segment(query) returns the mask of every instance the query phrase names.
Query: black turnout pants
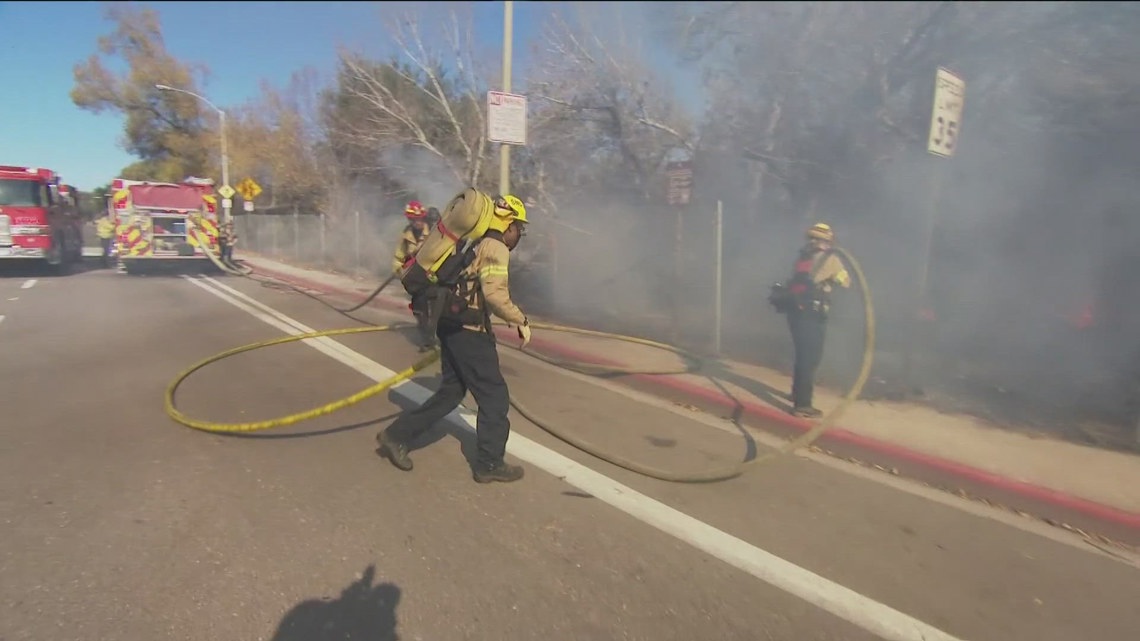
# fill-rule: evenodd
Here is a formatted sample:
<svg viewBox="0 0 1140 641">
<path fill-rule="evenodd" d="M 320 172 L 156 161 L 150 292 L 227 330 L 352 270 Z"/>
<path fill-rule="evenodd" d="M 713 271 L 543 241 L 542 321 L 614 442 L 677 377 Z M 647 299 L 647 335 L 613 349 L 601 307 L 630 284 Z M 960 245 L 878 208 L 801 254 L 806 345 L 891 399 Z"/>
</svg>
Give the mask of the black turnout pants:
<svg viewBox="0 0 1140 641">
<path fill-rule="evenodd" d="M 477 423 L 477 457 L 474 465 L 482 469 L 493 468 L 502 463 L 510 430 L 508 388 L 502 375 L 494 336 L 483 332 L 441 324 L 438 331 L 441 351 L 442 380 L 439 388 L 431 398 L 418 408 L 403 414 L 386 431 L 394 440 L 406 444 L 415 440 L 458 406 L 470 390 L 478 406 Z"/>
<path fill-rule="evenodd" d="M 823 314 L 809 310 L 792 310 L 788 315 L 788 321 L 792 336 L 795 354 L 792 393 L 793 405 L 797 408 L 808 408 L 813 406 L 814 383 L 817 370 L 822 360 L 826 326 L 826 319 Z"/>
</svg>

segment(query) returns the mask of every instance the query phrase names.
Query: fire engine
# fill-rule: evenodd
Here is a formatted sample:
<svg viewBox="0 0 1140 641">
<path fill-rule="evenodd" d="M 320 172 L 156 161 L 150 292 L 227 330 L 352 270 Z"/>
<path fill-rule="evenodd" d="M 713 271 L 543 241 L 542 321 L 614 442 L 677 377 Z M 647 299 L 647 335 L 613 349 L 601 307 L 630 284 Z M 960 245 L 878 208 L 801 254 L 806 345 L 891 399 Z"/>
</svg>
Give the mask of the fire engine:
<svg viewBox="0 0 1140 641">
<path fill-rule="evenodd" d="M 211 264 L 205 250 L 215 254 L 219 251 L 218 238 L 217 203 L 211 180 L 188 179 L 180 183 L 167 183 L 129 180 L 118 178 L 112 182 L 111 197 L 108 203 L 108 213 L 116 224 L 116 248 L 121 271 L 132 273 L 159 262 L 184 261 L 201 262 L 204 268 Z M 199 239 L 204 237 L 208 245 L 205 249 L 199 245 Z M 196 228 L 200 234 L 189 233 Z"/>
<path fill-rule="evenodd" d="M 0 259 L 20 259 L 42 261 L 54 269 L 61 269 L 82 261 L 82 222 L 76 200 L 76 190 L 60 183 L 60 177 L 51 169 L 18 166 L 0 165 Z"/>
</svg>

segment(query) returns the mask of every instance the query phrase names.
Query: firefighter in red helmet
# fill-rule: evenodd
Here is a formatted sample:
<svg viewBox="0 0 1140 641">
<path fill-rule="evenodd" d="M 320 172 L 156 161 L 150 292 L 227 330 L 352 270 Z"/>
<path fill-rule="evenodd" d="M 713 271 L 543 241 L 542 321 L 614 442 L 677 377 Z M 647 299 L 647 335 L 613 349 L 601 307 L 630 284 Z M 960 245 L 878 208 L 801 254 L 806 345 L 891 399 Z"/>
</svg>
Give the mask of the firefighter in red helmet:
<svg viewBox="0 0 1140 641">
<path fill-rule="evenodd" d="M 406 205 L 404 214 L 408 222 L 402 233 L 393 256 L 392 265 L 393 272 L 399 276 L 414 260 L 416 253 L 427 238 L 430 230 L 429 211 L 418 201 L 412 200 Z M 412 309 L 421 335 L 421 351 L 425 351 L 433 346 L 436 342 L 427 327 L 428 319 L 422 312 Z"/>
<path fill-rule="evenodd" d="M 427 236 L 429 228 L 427 224 L 428 212 L 419 201 L 410 201 L 406 206 L 404 214 L 408 222 L 402 233 L 394 253 L 392 261 L 393 273 L 400 273 L 411 260 Z"/>
</svg>

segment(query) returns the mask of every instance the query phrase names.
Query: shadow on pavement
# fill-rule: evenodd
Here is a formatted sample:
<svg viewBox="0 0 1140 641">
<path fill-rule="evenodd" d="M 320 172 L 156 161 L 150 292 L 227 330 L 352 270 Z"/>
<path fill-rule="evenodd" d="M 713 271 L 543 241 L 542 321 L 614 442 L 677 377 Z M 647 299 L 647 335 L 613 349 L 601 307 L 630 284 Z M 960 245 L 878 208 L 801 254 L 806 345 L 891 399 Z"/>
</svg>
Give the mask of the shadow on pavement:
<svg viewBox="0 0 1140 641">
<path fill-rule="evenodd" d="M 58 268 L 54 268 L 40 261 L 30 260 L 25 261 L 21 259 L 0 261 L 0 278 L 65 278 L 70 275 L 107 269 L 112 271 L 113 267 L 104 268 L 98 258 L 85 258 L 82 262 L 74 263 Z"/>
<path fill-rule="evenodd" d="M 449 436 L 455 439 L 459 444 L 462 455 L 469 465 L 473 465 L 476 460 L 476 443 L 474 434 L 456 426 L 445 420 L 441 420 L 433 426 L 419 439 L 409 445 L 409 450 L 412 454 L 417 450 L 426 448 Z M 440 373 L 429 376 L 423 376 L 410 379 L 410 382 L 417 384 L 433 392 L 438 388 L 441 377 Z M 406 412 L 419 407 L 416 403 L 390 392 L 389 400 Z M 476 407 L 469 395 L 463 402 L 472 408 Z"/>
<path fill-rule="evenodd" d="M 736 373 L 718 361 L 710 360 L 705 362 L 700 372 L 706 376 L 725 395 L 732 399 L 736 407 L 735 418 L 739 418 L 738 413 L 743 410 L 743 405 L 737 397 L 721 383 L 725 382 L 736 386 L 748 392 L 765 403 L 773 407 L 786 412 L 791 412 L 790 395 L 780 391 L 760 381 Z"/>
<path fill-rule="evenodd" d="M 375 567 L 369 564 L 360 578 L 344 589 L 338 598 L 324 597 L 306 600 L 293 607 L 282 619 L 270 641 L 338 641 L 351 640 L 374 641 L 397 641 L 396 609 L 401 596 L 401 590 L 395 584 L 386 582 L 374 585 Z"/>
</svg>

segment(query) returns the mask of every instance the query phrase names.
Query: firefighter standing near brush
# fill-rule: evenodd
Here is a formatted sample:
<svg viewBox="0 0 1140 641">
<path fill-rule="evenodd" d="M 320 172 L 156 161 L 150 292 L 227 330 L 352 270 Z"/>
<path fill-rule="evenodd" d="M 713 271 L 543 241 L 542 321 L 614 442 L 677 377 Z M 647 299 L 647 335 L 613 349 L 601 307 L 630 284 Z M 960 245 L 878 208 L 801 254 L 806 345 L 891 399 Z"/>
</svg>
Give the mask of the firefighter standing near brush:
<svg viewBox="0 0 1140 641">
<path fill-rule="evenodd" d="M 421 407 L 401 415 L 391 426 L 377 434 L 379 453 L 404 472 L 413 469 L 407 446 L 455 409 L 470 390 L 479 408 L 476 429 L 477 455 L 472 467 L 474 480 L 480 483 L 517 481 L 524 476 L 523 467 L 506 463 L 504 457 L 510 431 L 508 387 L 502 375 L 491 320 L 492 313 L 516 328 L 524 348 L 531 340 L 528 318 L 510 298 L 508 260 L 524 233 L 528 221 L 524 204 L 513 195 L 490 198 L 474 189 L 467 189 L 453 200 L 423 253 L 434 252 L 437 245 L 447 249 L 439 252 L 440 265 L 424 264 L 436 256 L 418 258 L 409 268 L 403 282 L 415 301 L 427 295 L 432 318 L 438 318 L 437 336 L 440 342 L 442 373 L 440 388 Z M 448 254 L 466 239 L 476 243 L 461 253 Z M 457 230 L 456 220 L 473 221 Z M 459 275 L 454 278 L 447 276 L 453 270 Z"/>
<path fill-rule="evenodd" d="M 438 219 L 438 211 L 434 207 L 427 211 L 419 201 L 410 201 L 406 206 L 404 214 L 408 222 L 403 231 L 394 253 L 392 261 L 392 269 L 395 274 L 400 275 L 414 259 L 416 253 L 426 239 L 434 221 L 431 212 L 435 212 L 435 218 Z M 411 308 L 421 335 L 421 351 L 425 351 L 435 345 L 435 338 L 428 329 L 428 318 L 421 311 L 409 306 Z"/>
<path fill-rule="evenodd" d="M 429 228 L 427 222 L 428 212 L 419 201 L 411 201 L 405 206 L 404 215 L 408 222 L 403 230 L 392 259 L 392 268 L 394 273 L 400 273 L 412 259 L 427 236 Z"/>
<path fill-rule="evenodd" d="M 815 419 L 823 413 L 813 406 L 814 383 L 817 370 L 822 360 L 831 290 L 836 285 L 846 288 L 850 286 L 850 277 L 839 257 L 833 253 L 834 232 L 827 223 L 818 223 L 807 229 L 807 242 L 801 250 L 795 264 L 792 277 L 785 286 L 777 285 L 771 300 L 778 310 L 787 315 L 794 346 L 794 370 L 791 394 L 793 403 L 792 415 Z"/>
</svg>

